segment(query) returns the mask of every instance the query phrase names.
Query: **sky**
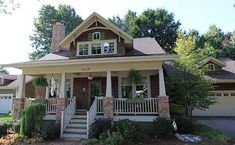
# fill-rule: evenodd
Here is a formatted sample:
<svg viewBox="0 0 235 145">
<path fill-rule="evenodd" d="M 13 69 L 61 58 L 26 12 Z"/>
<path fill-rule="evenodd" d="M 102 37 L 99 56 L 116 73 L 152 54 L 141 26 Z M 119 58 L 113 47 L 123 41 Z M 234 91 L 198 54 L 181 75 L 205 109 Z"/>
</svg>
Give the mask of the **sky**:
<svg viewBox="0 0 235 145">
<path fill-rule="evenodd" d="M 220 28 L 225 32 L 230 32 L 235 30 L 235 7 L 233 7 L 235 0 L 26 0 L 15 0 L 20 3 L 20 8 L 13 12 L 12 15 L 0 14 L 0 51 L 0 64 L 29 61 L 28 54 L 35 49 L 31 47 L 31 43 L 29 39 L 29 35 L 32 35 L 34 27 L 33 24 L 34 18 L 38 17 L 38 11 L 42 6 L 44 4 L 49 4 L 53 5 L 57 7 L 60 4 L 64 4 L 71 5 L 82 18 L 86 19 L 91 13 L 96 12 L 105 18 L 109 18 L 116 15 L 123 17 L 127 13 L 128 9 L 135 11 L 139 14 L 146 9 L 149 8 L 155 9 L 160 8 L 164 8 L 170 12 L 174 13 L 175 19 L 181 21 L 181 30 L 187 30 L 194 29 L 199 30 L 200 33 L 203 33 L 207 31 L 210 25 L 214 24 Z M 12 74 L 19 74 L 22 72 L 16 69 L 10 68 L 6 68 Z"/>
</svg>

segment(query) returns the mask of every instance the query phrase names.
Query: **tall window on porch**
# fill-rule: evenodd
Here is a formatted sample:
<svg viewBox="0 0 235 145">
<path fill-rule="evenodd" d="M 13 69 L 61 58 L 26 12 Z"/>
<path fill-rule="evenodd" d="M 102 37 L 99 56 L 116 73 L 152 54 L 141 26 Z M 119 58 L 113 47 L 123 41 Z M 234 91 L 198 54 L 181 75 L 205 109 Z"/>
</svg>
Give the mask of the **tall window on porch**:
<svg viewBox="0 0 235 145">
<path fill-rule="evenodd" d="M 71 94 L 71 79 L 67 79 L 66 82 L 66 92 L 67 98 L 71 98 L 72 97 Z"/>
<path fill-rule="evenodd" d="M 132 84 L 127 81 L 127 77 L 122 77 L 121 80 L 121 92 L 122 98 L 129 98 L 134 97 L 143 98 L 147 98 L 148 96 L 148 81 L 146 76 L 145 76 L 143 77 L 142 78 L 142 79 L 141 83 L 134 85 L 136 84 Z M 137 96 L 134 96 L 135 95 Z"/>
</svg>

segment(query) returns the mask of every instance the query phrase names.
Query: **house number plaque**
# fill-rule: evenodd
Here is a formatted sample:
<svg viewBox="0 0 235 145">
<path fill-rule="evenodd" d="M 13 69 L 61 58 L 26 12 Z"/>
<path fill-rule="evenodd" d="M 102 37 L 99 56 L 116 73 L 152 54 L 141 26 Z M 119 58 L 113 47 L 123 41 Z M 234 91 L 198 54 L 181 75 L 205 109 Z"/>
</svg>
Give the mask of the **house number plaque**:
<svg viewBox="0 0 235 145">
<path fill-rule="evenodd" d="M 82 71 L 89 71 L 91 69 L 89 68 L 82 68 Z"/>
</svg>

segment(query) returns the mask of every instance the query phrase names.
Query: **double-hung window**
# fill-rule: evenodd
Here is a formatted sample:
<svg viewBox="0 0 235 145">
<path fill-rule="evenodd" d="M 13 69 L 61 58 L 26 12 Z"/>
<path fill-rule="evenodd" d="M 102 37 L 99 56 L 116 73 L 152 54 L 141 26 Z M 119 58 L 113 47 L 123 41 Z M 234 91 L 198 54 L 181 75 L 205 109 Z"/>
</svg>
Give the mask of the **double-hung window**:
<svg viewBox="0 0 235 145">
<path fill-rule="evenodd" d="M 92 43 L 92 47 L 91 52 L 93 54 L 101 54 L 101 43 Z"/>
<path fill-rule="evenodd" d="M 89 44 L 79 44 L 79 55 L 88 55 L 89 51 Z"/>
</svg>

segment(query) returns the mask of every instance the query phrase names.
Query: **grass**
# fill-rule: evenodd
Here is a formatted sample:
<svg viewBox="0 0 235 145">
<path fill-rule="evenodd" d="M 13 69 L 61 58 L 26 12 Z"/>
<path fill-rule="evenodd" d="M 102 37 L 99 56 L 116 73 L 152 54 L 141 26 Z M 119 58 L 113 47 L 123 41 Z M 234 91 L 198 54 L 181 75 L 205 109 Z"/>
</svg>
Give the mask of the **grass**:
<svg viewBox="0 0 235 145">
<path fill-rule="evenodd" d="M 198 124 L 197 127 L 195 134 L 196 134 L 208 139 L 221 143 L 227 143 L 233 139 L 227 134 L 221 130 L 208 127 L 208 126 L 202 124 Z"/>
<path fill-rule="evenodd" d="M 12 118 L 12 114 L 11 113 L 7 115 L 0 115 L 0 122 L 4 123 L 5 122 L 9 122 L 13 120 Z"/>
</svg>

